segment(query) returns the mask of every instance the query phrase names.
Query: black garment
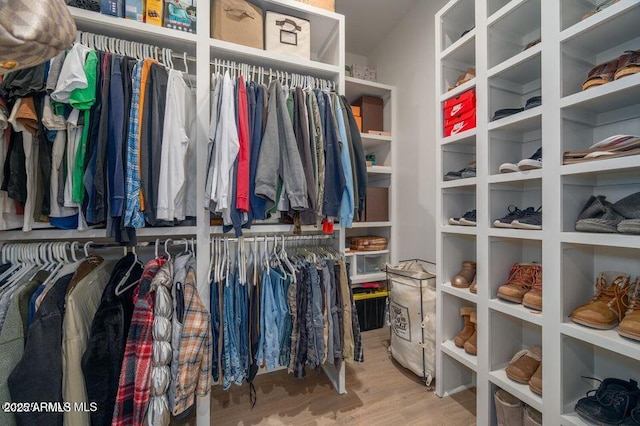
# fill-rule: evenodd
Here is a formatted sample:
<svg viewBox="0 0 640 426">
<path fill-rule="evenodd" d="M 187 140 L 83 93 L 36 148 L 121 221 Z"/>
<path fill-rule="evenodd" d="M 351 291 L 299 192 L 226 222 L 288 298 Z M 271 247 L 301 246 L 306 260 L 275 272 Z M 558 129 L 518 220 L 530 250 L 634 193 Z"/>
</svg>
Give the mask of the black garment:
<svg viewBox="0 0 640 426">
<path fill-rule="evenodd" d="M 141 264 L 135 262 L 135 256 L 130 253 L 117 262 L 102 296 L 101 300 L 91 325 L 91 332 L 87 348 L 82 359 L 82 368 L 87 389 L 88 401 L 97 403 L 97 410 L 91 413 L 91 422 L 93 426 L 103 425 L 107 426 L 111 424 L 113 410 L 118 389 L 121 366 L 134 307 L 132 298 L 134 286 L 119 296 L 115 294 L 116 287 L 133 265 L 131 272 L 125 282 L 124 286 L 128 286 L 140 279 L 142 272 Z"/>
<path fill-rule="evenodd" d="M 96 152 L 93 197 L 95 209 L 94 216 L 94 222 L 99 223 L 106 222 L 108 192 L 107 185 L 106 171 L 107 163 L 107 148 L 109 125 L 109 111 L 112 57 L 110 53 L 105 53 L 100 64 L 102 79 L 100 89 L 101 111 L 98 122 L 98 131 L 96 145 Z"/>
<path fill-rule="evenodd" d="M 297 272 L 296 300 L 298 332 L 297 349 L 293 375 L 297 378 L 302 378 L 306 376 L 305 366 L 307 361 L 307 357 L 308 341 L 309 337 L 307 329 L 307 316 L 308 296 L 307 287 L 311 287 L 309 274 L 306 265 L 301 271 Z"/>
<path fill-rule="evenodd" d="M 23 98 L 32 96 L 36 94 L 45 92 L 45 77 L 47 66 L 46 62 L 43 64 L 9 73 L 5 75 L 3 80 L 0 84 L 0 96 L 8 101 L 13 101 L 19 98 Z"/>
<path fill-rule="evenodd" d="M 149 71 L 145 92 L 145 101 L 141 126 L 141 137 L 140 141 L 141 157 L 146 160 L 141 162 L 141 168 L 140 172 L 142 189 L 145 199 L 144 212 L 146 221 L 152 225 L 158 225 L 156 206 L 157 206 L 163 132 L 168 76 L 168 72 L 164 66 L 157 64 L 152 64 Z"/>
<path fill-rule="evenodd" d="M 57 280 L 43 300 L 29 328 L 24 354 L 19 362 L 9 376 L 8 385 L 12 402 L 26 402 L 33 403 L 46 402 L 62 404 L 62 327 L 65 304 L 65 298 L 67 287 L 74 274 L 69 274 Z M 31 426 L 59 426 L 63 424 L 63 412 L 48 411 L 38 412 L 31 412 L 20 412 L 15 414 L 18 425 Z"/>
<path fill-rule="evenodd" d="M 367 188 L 367 178 L 366 159 L 360 133 L 357 126 L 354 116 L 348 101 L 347 102 L 346 97 L 342 96 L 341 99 L 343 106 L 347 112 L 351 137 L 355 159 L 356 168 L 354 174 L 358 190 L 358 200 L 356 200 L 356 208 L 360 216 L 360 220 L 362 220 L 362 214 L 364 210 L 364 206 Z"/>
<path fill-rule="evenodd" d="M 3 184 L 3 190 L 5 190 L 4 183 L 6 183 L 6 189 L 9 198 L 24 204 L 27 198 L 27 179 L 25 162 L 26 156 L 24 149 L 22 132 L 12 132 L 8 156 L 9 170 L 9 177 Z"/>
<path fill-rule="evenodd" d="M 47 131 L 42 123 L 44 104 L 44 95 L 38 95 L 33 98 L 38 121 L 38 133 L 33 137 L 38 139 L 38 165 L 39 169 L 38 176 L 39 183 L 41 183 L 43 189 L 42 194 L 39 194 L 41 199 L 37 201 L 36 205 L 41 206 L 40 211 L 36 211 L 35 216 L 45 221 L 44 217 L 49 216 L 50 212 L 51 199 L 50 195 L 52 160 L 52 152 L 53 144 L 47 139 Z"/>
<path fill-rule="evenodd" d="M 331 308 L 333 325 L 333 354 L 335 367 L 339 370 L 343 360 L 342 352 L 344 332 L 342 325 L 344 312 L 342 306 L 342 299 L 340 287 L 340 268 L 339 264 L 335 263 L 329 265 L 331 279 L 332 283 L 332 288 L 334 295 L 335 306 Z"/>
</svg>

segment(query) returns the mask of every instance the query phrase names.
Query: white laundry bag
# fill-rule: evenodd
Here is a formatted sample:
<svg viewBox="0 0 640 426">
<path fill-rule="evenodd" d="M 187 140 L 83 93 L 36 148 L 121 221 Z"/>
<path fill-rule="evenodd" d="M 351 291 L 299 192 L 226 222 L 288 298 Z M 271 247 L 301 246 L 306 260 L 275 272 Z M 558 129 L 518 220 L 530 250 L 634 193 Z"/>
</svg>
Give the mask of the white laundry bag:
<svg viewBox="0 0 640 426">
<path fill-rule="evenodd" d="M 430 385 L 431 381 L 435 377 L 436 301 L 435 275 L 426 271 L 419 261 L 403 262 L 399 265 L 387 265 L 390 292 L 389 299 L 389 321 L 391 329 L 391 337 L 390 352 L 396 361 L 419 376 L 425 378 L 426 385 Z M 422 311 L 420 304 L 421 280 L 422 278 Z"/>
</svg>

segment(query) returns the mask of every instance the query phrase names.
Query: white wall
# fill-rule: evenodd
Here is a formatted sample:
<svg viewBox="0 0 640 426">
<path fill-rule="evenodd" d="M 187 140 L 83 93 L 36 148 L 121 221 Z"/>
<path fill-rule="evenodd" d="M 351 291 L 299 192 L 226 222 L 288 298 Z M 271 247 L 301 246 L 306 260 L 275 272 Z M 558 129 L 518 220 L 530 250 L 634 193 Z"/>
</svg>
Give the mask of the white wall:
<svg viewBox="0 0 640 426">
<path fill-rule="evenodd" d="M 394 140 L 399 146 L 395 151 L 398 156 L 394 173 L 398 186 L 399 218 L 398 222 L 399 259 L 416 258 L 435 261 L 436 255 L 436 209 L 440 207 L 435 205 L 436 193 L 435 159 L 436 151 L 434 138 L 435 114 L 434 108 L 435 90 L 435 65 L 434 41 L 435 13 L 445 5 L 448 0 L 420 0 L 404 17 L 378 48 L 368 56 L 369 66 L 376 68 L 378 81 L 397 87 L 397 122 L 393 125 Z"/>
<path fill-rule="evenodd" d="M 368 66 L 368 57 L 349 52 L 345 52 L 345 61 L 346 65 L 350 66 L 354 64 L 356 64 L 364 66 Z"/>
</svg>

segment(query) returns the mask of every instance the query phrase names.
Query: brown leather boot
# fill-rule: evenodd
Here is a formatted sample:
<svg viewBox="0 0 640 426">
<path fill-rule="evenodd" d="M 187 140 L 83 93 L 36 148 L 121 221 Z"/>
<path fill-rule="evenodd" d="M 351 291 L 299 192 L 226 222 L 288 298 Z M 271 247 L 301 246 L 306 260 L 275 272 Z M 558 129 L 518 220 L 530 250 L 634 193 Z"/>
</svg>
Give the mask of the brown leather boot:
<svg viewBox="0 0 640 426">
<path fill-rule="evenodd" d="M 472 355 L 477 355 L 477 315 L 475 309 L 470 316 L 470 321 L 474 327 L 474 332 L 470 338 L 464 343 L 464 348 L 466 352 Z"/>
<path fill-rule="evenodd" d="M 516 303 L 521 303 L 525 294 L 532 289 L 533 286 L 539 279 L 541 283 L 542 266 L 536 263 L 526 264 L 516 263 L 511 268 L 507 282 L 498 289 L 497 296 L 502 299 Z"/>
<path fill-rule="evenodd" d="M 462 330 L 455 336 L 454 340 L 454 344 L 459 347 L 462 348 L 467 340 L 475 333 L 475 326 L 470 320 L 471 313 L 475 314 L 476 309 L 471 307 L 460 307 L 460 314 L 463 318 L 464 322 L 464 326 Z"/>
<path fill-rule="evenodd" d="M 630 286 L 630 277 L 626 274 L 615 272 L 602 272 L 596 280 L 596 292 L 591 300 L 575 309 L 569 317 L 573 321 L 582 325 L 598 329 L 610 329 L 615 327 L 621 321 L 628 303 L 628 294 Z"/>
<path fill-rule="evenodd" d="M 618 333 L 624 337 L 636 340 L 640 340 L 640 278 L 639 276 L 631 287 L 631 290 L 629 296 L 629 303 L 624 317 L 619 326 Z"/>
<path fill-rule="evenodd" d="M 476 274 L 469 288 L 469 291 L 474 294 L 477 294 L 477 274 Z"/>
<path fill-rule="evenodd" d="M 462 261 L 462 269 L 452 278 L 451 283 L 452 286 L 458 288 L 468 288 L 473 280 L 476 274 L 476 262 L 470 261 Z"/>
</svg>

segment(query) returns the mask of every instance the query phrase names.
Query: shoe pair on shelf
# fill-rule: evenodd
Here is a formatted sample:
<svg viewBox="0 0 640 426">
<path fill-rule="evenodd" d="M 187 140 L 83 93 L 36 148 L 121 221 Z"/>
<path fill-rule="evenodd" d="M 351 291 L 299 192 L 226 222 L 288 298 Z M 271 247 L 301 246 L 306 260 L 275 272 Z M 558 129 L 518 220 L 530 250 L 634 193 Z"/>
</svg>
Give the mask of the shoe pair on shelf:
<svg viewBox="0 0 640 426">
<path fill-rule="evenodd" d="M 505 108 L 496 110 L 492 119 L 494 121 L 531 109 L 539 106 L 542 104 L 542 100 L 541 96 L 534 96 L 527 100 L 524 107 L 514 108 Z"/>
<path fill-rule="evenodd" d="M 517 207 L 511 204 L 508 208 L 508 214 L 502 217 L 497 219 L 493 222 L 494 227 L 501 228 L 526 229 L 529 230 L 542 230 L 542 206 L 535 210 L 534 207 L 529 207 L 524 210 L 521 210 Z"/>
<path fill-rule="evenodd" d="M 588 18 L 610 6 L 618 2 L 620 0 L 606 0 L 600 4 L 594 9 L 588 13 L 587 13 L 581 17 L 581 21 Z"/>
<path fill-rule="evenodd" d="M 542 348 L 539 346 L 534 346 L 517 352 L 509 363 L 505 370 L 507 377 L 516 382 L 529 385 L 530 390 L 538 395 L 542 395 Z"/>
<path fill-rule="evenodd" d="M 591 300 L 575 309 L 569 317 L 574 322 L 588 327 L 605 330 L 614 328 L 619 325 L 618 332 L 621 336 L 640 341 L 640 276 L 632 285 L 629 275 L 616 272 L 601 272 L 596 281 L 596 292 Z"/>
<path fill-rule="evenodd" d="M 604 195 L 591 196 L 583 208 L 576 222 L 575 230 L 581 232 L 614 233 L 640 234 L 640 191 L 626 197 L 615 203 L 609 203 Z"/>
<path fill-rule="evenodd" d="M 453 217 L 449 218 L 448 222 L 450 225 L 463 226 L 476 226 L 476 211 L 474 208 L 473 210 L 466 212 L 463 216 L 459 217 Z"/>
<path fill-rule="evenodd" d="M 475 68 L 471 67 L 469 67 L 466 71 L 466 72 L 460 75 L 457 80 L 455 85 L 447 90 L 449 90 L 449 91 L 454 89 L 454 88 L 458 87 L 471 80 L 476 77 L 476 72 Z M 462 36 L 464 36 L 467 32 L 471 31 L 471 29 L 467 31 L 464 32 Z"/>
<path fill-rule="evenodd" d="M 501 299 L 515 303 L 519 303 L 528 308 L 540 311 L 542 311 L 542 266 L 537 263 L 531 263 L 527 264 L 521 263 L 515 263 L 510 270 L 507 282 L 498 289 L 497 296 Z"/>
<path fill-rule="evenodd" d="M 477 283 L 476 262 L 470 261 L 463 261 L 461 269 L 451 280 L 451 285 L 456 288 L 469 288 L 469 292 L 476 294 L 477 292 Z"/>
<path fill-rule="evenodd" d="M 502 389 L 498 389 L 494 395 L 497 423 L 498 426 L 542 426 L 542 414 L 538 411 L 529 406 L 527 406 L 517 398 Z"/>
<path fill-rule="evenodd" d="M 469 178 L 476 177 L 476 161 L 471 161 L 468 166 L 458 171 L 450 171 L 446 173 L 444 177 L 444 181 L 449 181 Z"/>
<path fill-rule="evenodd" d="M 602 381 L 596 380 L 600 382 L 599 387 L 588 392 L 586 397 L 580 399 L 575 406 L 575 410 L 577 414 L 589 421 L 601 425 L 609 425 L 636 426 L 640 425 L 640 391 L 635 380 L 631 380 L 627 381 L 615 378 L 607 378 Z"/>
<path fill-rule="evenodd" d="M 595 67 L 590 71 L 586 80 L 582 85 L 583 90 L 608 83 L 615 80 L 640 72 L 640 50 L 627 50 L 619 57 L 608 62 L 600 64 Z"/>
<path fill-rule="evenodd" d="M 538 169 L 542 168 L 542 147 L 540 147 L 533 155 L 528 158 L 522 160 L 517 163 L 504 163 L 499 166 L 500 173 L 507 173 Z"/>
<path fill-rule="evenodd" d="M 460 315 L 463 319 L 464 323 L 463 329 L 454 337 L 454 344 L 458 347 L 463 348 L 468 353 L 472 355 L 477 355 L 477 329 L 476 331 L 477 318 L 476 309 L 471 307 L 460 307 Z"/>
<path fill-rule="evenodd" d="M 583 162 L 623 157 L 640 154 L 640 136 L 620 134 L 608 137 L 595 143 L 585 150 L 566 151 L 563 156 L 563 164 L 574 164 Z"/>
</svg>

